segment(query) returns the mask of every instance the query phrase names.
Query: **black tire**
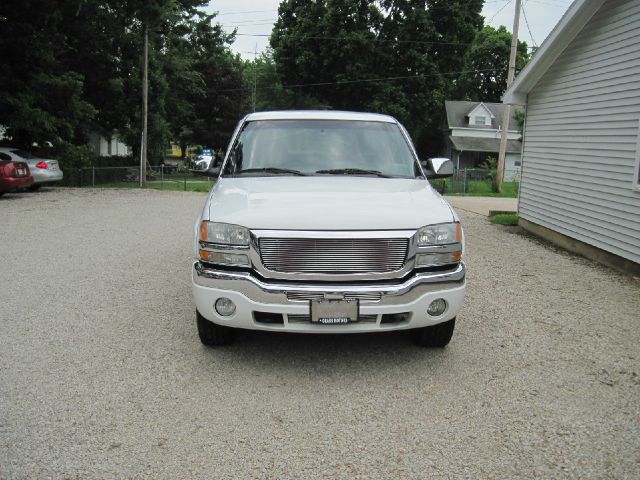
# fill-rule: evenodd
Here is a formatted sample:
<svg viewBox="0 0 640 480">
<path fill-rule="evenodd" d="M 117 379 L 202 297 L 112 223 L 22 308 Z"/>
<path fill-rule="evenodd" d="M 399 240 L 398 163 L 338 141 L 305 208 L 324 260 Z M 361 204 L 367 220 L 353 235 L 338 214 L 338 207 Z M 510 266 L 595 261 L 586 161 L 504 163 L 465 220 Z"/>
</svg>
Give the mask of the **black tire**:
<svg viewBox="0 0 640 480">
<path fill-rule="evenodd" d="M 33 184 L 30 186 L 26 188 L 30 191 L 36 191 L 40 189 L 41 188 L 41 184 Z"/>
<path fill-rule="evenodd" d="M 453 334 L 455 326 L 455 316 L 454 318 L 446 322 L 414 330 L 414 339 L 417 344 L 424 347 L 437 348 L 445 348 L 449 343 Z"/>
<path fill-rule="evenodd" d="M 232 344 L 236 337 L 236 333 L 234 329 L 216 324 L 206 319 L 196 310 L 197 320 L 197 325 L 199 337 L 202 343 L 207 346 L 223 346 Z"/>
</svg>

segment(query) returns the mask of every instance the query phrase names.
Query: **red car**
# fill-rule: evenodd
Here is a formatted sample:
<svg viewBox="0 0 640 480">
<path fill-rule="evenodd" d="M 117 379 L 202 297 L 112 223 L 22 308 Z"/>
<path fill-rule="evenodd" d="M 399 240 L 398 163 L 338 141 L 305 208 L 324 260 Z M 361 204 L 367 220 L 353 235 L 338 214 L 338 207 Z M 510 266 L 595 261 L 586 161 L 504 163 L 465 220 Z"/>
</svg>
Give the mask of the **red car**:
<svg viewBox="0 0 640 480">
<path fill-rule="evenodd" d="M 12 161 L 11 158 L 0 153 L 0 196 L 7 192 L 13 191 L 28 187 L 32 185 L 34 181 L 27 163 Z"/>
</svg>

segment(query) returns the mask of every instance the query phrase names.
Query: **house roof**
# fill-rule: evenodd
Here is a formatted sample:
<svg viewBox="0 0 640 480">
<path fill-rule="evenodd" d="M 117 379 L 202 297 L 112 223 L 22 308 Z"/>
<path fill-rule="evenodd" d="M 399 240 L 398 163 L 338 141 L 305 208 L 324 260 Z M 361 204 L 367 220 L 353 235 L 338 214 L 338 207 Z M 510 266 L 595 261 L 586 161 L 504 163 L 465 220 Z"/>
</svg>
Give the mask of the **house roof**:
<svg viewBox="0 0 640 480">
<path fill-rule="evenodd" d="M 491 126 L 479 126 L 473 125 L 472 128 L 498 129 L 502 122 L 504 105 L 500 103 L 474 102 L 470 101 L 454 101 L 446 100 L 445 104 L 448 126 L 449 128 L 460 127 L 470 127 L 468 120 L 466 116 L 481 103 L 490 111 L 493 116 L 491 120 Z M 516 109 L 512 109 L 510 123 L 512 131 L 516 129 L 512 127 L 518 124 L 514 115 Z"/>
<path fill-rule="evenodd" d="M 455 150 L 460 151 L 494 152 L 499 153 L 500 138 L 463 137 L 457 136 L 449 136 Z M 520 153 L 522 148 L 522 144 L 520 140 L 507 140 L 506 152 L 511 153 Z"/>
<path fill-rule="evenodd" d="M 575 0 L 527 64 L 515 79 L 503 96 L 503 103 L 512 104 L 527 105 L 527 95 L 570 43 L 605 2 L 607 0 Z"/>
</svg>

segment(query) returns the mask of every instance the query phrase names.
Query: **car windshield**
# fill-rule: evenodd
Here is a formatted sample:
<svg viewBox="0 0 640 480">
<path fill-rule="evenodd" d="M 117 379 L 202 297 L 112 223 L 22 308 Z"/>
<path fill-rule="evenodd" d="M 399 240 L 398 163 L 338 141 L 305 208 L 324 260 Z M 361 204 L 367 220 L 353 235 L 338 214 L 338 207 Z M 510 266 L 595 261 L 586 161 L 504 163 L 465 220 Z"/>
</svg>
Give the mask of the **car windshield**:
<svg viewBox="0 0 640 480">
<path fill-rule="evenodd" d="M 233 176 L 313 175 L 350 175 L 412 178 L 421 175 L 414 156 L 398 125 L 386 122 L 342 120 L 260 120 L 247 123 L 234 143 L 222 175 Z"/>
</svg>

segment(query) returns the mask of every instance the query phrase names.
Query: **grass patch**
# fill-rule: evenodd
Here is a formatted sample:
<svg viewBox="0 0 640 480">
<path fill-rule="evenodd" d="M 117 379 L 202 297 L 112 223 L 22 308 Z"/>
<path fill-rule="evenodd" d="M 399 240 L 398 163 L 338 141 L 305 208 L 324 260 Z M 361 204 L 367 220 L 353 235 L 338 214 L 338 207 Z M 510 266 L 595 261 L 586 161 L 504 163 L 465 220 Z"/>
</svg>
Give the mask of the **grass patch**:
<svg viewBox="0 0 640 480">
<path fill-rule="evenodd" d="M 470 196 L 497 197 L 516 198 L 518 195 L 519 184 L 517 181 L 503 182 L 503 191 L 500 193 L 492 192 L 491 180 L 471 180 L 467 181 L 466 185 L 460 181 L 453 181 L 449 178 L 442 180 L 432 180 L 432 184 L 438 191 L 442 191 L 444 185 L 444 194 L 454 196 Z"/>
<path fill-rule="evenodd" d="M 518 214 L 514 213 L 508 214 L 499 214 L 488 218 L 491 223 L 510 226 L 518 226 Z"/>
</svg>

